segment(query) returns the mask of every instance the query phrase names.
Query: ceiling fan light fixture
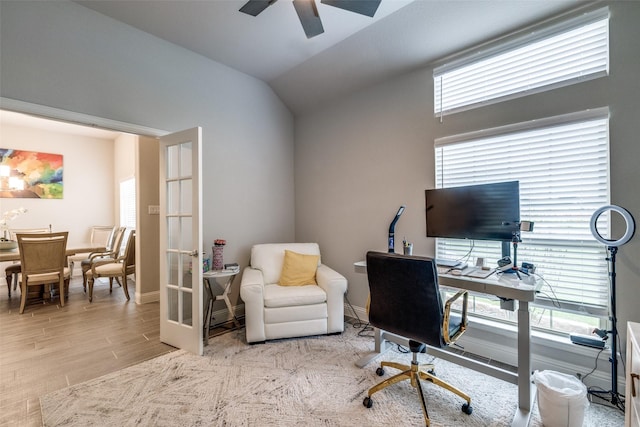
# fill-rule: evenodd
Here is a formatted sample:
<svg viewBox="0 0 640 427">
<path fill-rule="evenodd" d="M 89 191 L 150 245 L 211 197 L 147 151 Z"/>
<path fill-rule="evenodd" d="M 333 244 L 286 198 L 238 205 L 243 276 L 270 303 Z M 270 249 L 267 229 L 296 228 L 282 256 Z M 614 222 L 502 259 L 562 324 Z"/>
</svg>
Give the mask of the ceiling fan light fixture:
<svg viewBox="0 0 640 427">
<path fill-rule="evenodd" d="M 325 32 L 324 30 L 315 1 L 316 0 L 292 0 L 295 9 L 307 38 L 310 39 Z M 373 18 L 382 0 L 321 0 L 321 3 Z M 250 0 L 242 6 L 239 11 L 255 17 L 265 10 L 269 6 L 278 0 Z"/>
<path fill-rule="evenodd" d="M 321 3 L 339 8 L 345 10 L 363 15 L 370 17 L 374 16 L 382 0 L 321 0 Z"/>
<path fill-rule="evenodd" d="M 250 0 L 240 8 L 239 11 L 250 15 L 255 17 L 263 11 L 269 6 L 276 2 L 278 0 Z"/>
<path fill-rule="evenodd" d="M 311 38 L 323 33 L 325 32 L 314 0 L 293 0 L 293 4 L 307 38 Z"/>
</svg>

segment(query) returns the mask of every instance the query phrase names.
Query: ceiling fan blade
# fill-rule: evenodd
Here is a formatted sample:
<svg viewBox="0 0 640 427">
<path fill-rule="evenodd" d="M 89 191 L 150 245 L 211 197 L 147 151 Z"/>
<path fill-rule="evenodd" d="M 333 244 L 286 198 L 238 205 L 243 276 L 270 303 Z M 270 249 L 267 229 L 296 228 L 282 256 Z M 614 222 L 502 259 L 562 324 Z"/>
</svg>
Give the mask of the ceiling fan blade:
<svg viewBox="0 0 640 427">
<path fill-rule="evenodd" d="M 373 17 L 375 14 L 381 1 L 382 0 L 321 0 L 321 3 L 336 7 L 363 15 Z"/>
<path fill-rule="evenodd" d="M 263 11 L 269 6 L 278 0 L 250 0 L 240 8 L 239 11 L 250 15 L 255 17 Z"/>
<path fill-rule="evenodd" d="M 324 31 L 323 26 L 316 7 L 315 0 L 293 0 L 293 4 L 297 13 L 304 30 L 307 38 L 311 38 L 323 33 Z"/>
</svg>

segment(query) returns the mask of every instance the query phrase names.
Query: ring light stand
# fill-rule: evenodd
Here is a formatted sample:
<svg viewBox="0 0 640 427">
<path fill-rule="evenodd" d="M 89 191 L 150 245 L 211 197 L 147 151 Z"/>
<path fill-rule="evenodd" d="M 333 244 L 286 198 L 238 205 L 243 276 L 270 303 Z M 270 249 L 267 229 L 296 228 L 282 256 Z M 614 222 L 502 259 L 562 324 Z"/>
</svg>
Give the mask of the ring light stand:
<svg viewBox="0 0 640 427">
<path fill-rule="evenodd" d="M 603 332 L 611 335 L 611 358 L 609 359 L 611 363 L 611 390 L 607 391 L 603 391 L 589 390 L 589 393 L 596 395 L 606 394 L 610 394 L 611 398 L 610 402 L 615 406 L 622 402 L 619 394 L 617 390 L 617 341 L 616 294 L 616 273 L 615 266 L 618 247 L 628 242 L 633 236 L 635 229 L 635 223 L 633 217 L 626 209 L 613 205 L 607 205 L 596 210 L 592 216 L 590 224 L 591 232 L 598 241 L 606 245 L 610 255 L 606 259 L 610 264 L 610 302 L 611 310 L 610 314 L 611 330 Z M 596 227 L 597 221 L 601 214 L 609 210 L 619 213 L 624 218 L 626 225 L 626 230 L 623 236 L 619 239 L 614 241 L 607 239 L 600 235 Z"/>
</svg>

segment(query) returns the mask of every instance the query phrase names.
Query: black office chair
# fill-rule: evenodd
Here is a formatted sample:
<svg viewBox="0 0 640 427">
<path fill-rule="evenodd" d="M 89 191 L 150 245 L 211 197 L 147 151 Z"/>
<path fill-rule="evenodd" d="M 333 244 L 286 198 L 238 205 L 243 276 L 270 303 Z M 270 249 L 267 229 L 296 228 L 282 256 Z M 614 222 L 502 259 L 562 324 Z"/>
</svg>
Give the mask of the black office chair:
<svg viewBox="0 0 640 427">
<path fill-rule="evenodd" d="M 368 409 L 374 404 L 371 395 L 402 380 L 410 380 L 413 387 L 417 388 L 420 398 L 426 425 L 430 425 L 424 394 L 419 379 L 431 382 L 450 391 L 467 401 L 462 406 L 462 411 L 467 414 L 472 414 L 471 400 L 469 396 L 455 387 L 437 378 L 432 365 L 419 365 L 416 354 L 427 351 L 425 346 L 444 347 L 454 342 L 466 330 L 467 318 L 467 291 L 461 291 L 447 301 L 443 309 L 438 283 L 436 265 L 433 259 L 414 256 L 406 256 L 390 253 L 367 252 L 367 272 L 370 290 L 369 322 L 372 326 L 409 339 L 409 346 L 413 356 L 411 366 L 393 362 L 383 361 L 376 372 L 380 376 L 384 375 L 384 367 L 391 367 L 402 371 L 369 389 L 368 394 L 363 403 Z M 450 312 L 451 303 L 463 296 L 461 316 Z"/>
</svg>

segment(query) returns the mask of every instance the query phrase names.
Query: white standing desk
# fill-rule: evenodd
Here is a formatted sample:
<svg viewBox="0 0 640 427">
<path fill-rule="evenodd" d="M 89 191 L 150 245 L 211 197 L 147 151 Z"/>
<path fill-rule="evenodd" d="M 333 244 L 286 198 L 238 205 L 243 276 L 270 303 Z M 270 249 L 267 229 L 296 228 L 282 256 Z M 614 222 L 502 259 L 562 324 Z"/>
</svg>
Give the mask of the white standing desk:
<svg viewBox="0 0 640 427">
<path fill-rule="evenodd" d="M 530 380 L 531 372 L 531 360 L 530 339 L 531 335 L 529 303 L 534 301 L 535 295 L 542 285 L 542 281 L 529 277 L 525 277 L 521 281 L 514 275 L 509 274 L 498 277 L 496 273 L 484 279 L 438 273 L 438 280 L 440 286 L 467 290 L 496 296 L 504 299 L 517 301 L 518 323 L 518 359 L 517 374 L 450 352 L 438 348 L 427 346 L 427 353 L 434 356 L 512 383 L 518 385 L 518 405 L 512 423 L 512 427 L 523 427 L 528 425 L 533 401 L 535 394 L 535 389 Z M 408 346 L 408 339 L 375 328 L 375 350 L 357 361 L 356 366 L 363 367 L 388 349 L 386 341 L 402 345 Z M 354 264 L 358 270 L 366 267 L 366 262 L 360 261 Z"/>
</svg>

